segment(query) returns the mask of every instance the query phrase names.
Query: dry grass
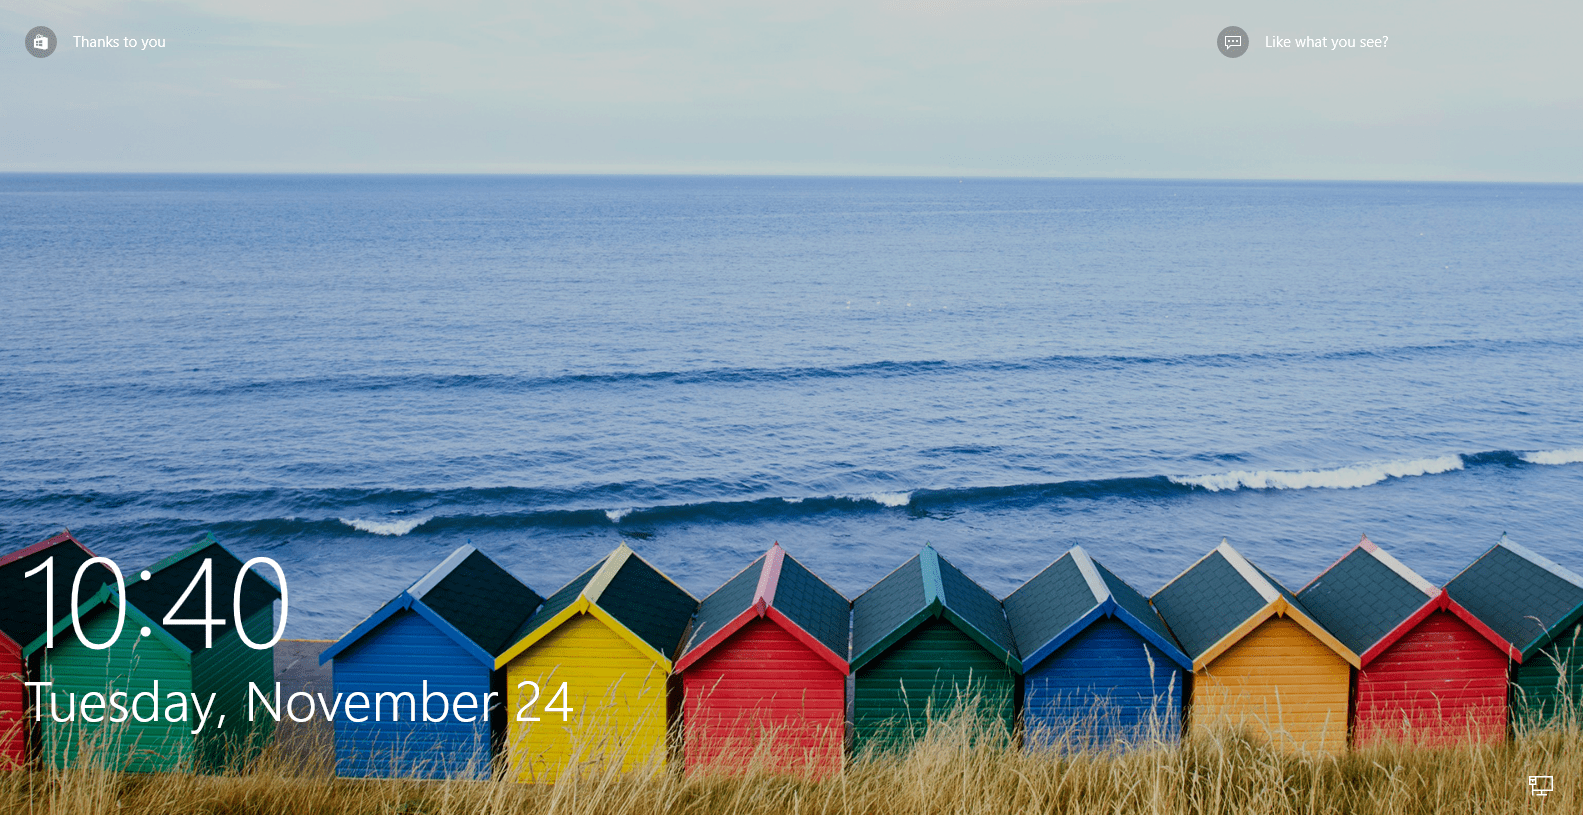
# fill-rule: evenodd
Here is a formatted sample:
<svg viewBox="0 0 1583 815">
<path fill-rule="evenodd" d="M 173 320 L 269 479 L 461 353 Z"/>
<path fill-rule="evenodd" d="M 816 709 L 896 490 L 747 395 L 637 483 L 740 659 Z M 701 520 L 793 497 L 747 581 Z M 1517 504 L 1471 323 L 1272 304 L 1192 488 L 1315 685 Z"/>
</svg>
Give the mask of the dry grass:
<svg viewBox="0 0 1583 815">
<path fill-rule="evenodd" d="M 0 772 L 0 815 L 132 815 L 178 813 L 244 813 L 296 815 L 559 813 L 685 813 L 745 815 L 752 813 L 1218 813 L 1252 815 L 1263 813 L 1575 813 L 1583 811 L 1583 734 L 1575 725 L 1527 733 L 1508 743 L 1440 749 L 1399 746 L 1371 748 L 1336 757 L 1298 755 L 1274 751 L 1234 734 L 1191 739 L 1179 746 L 1154 743 L 1125 752 L 1083 751 L 1066 753 L 1021 751 L 1004 739 L 986 738 L 970 714 L 958 713 L 933 724 L 921 745 L 902 755 L 864 755 L 835 776 L 817 779 L 756 770 L 730 775 L 622 772 L 592 763 L 552 785 L 457 781 L 351 780 L 333 778 L 324 750 L 295 738 L 274 746 L 241 775 L 207 776 L 177 773 L 141 776 L 90 769 Z M 1555 776 L 1555 789 L 1547 798 L 1530 797 L 1526 780 L 1531 773 Z"/>
</svg>

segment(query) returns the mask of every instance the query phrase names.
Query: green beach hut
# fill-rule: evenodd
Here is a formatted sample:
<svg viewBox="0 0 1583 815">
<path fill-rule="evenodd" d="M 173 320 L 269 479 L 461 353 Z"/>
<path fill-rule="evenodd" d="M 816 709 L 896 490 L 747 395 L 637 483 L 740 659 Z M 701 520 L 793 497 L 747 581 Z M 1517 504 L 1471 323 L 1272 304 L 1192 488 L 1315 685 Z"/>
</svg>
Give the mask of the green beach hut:
<svg viewBox="0 0 1583 815">
<path fill-rule="evenodd" d="M 1002 603 L 927 545 L 923 550 L 854 601 L 851 668 L 854 676 L 854 750 L 904 748 L 923 736 L 929 717 L 940 718 L 966 702 L 977 701 L 978 712 L 1011 732 L 1015 724 L 1015 694 L 1022 667 Z"/>
<path fill-rule="evenodd" d="M 274 635 L 273 607 L 281 592 L 253 571 L 241 577 L 243 563 L 209 535 L 199 543 L 148 568 L 148 578 L 128 576 L 122 621 L 122 596 L 113 585 L 102 586 L 76 610 L 84 639 L 102 648 L 91 647 L 76 635 L 69 613 L 53 626 L 54 647 L 44 634 L 26 647 L 26 656 L 41 659 L 43 681 L 51 683 L 42 696 L 42 756 L 50 767 L 79 766 L 86 749 L 98 766 L 120 771 L 151 772 L 189 769 L 210 772 L 237 767 L 254 757 L 273 734 L 274 719 L 259 705 L 251 722 L 248 713 L 249 682 L 273 700 L 273 649 L 256 649 L 244 643 L 232 615 L 240 575 L 241 626 L 254 644 L 270 643 Z M 163 625 L 160 620 L 201 620 L 209 612 L 224 625 Z M 203 575 L 207 563 L 213 607 L 206 608 Z"/>
</svg>

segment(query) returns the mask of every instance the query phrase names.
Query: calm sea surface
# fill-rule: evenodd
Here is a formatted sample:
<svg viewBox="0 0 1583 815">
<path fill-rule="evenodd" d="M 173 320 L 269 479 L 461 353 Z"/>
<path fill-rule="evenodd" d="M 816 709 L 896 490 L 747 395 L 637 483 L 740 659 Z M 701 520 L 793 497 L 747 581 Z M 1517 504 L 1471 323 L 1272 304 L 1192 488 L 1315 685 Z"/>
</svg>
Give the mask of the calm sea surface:
<svg viewBox="0 0 1583 815">
<path fill-rule="evenodd" d="M 130 572 L 211 532 L 239 554 L 280 560 L 291 584 L 290 637 L 334 637 L 469 540 L 546 594 L 623 540 L 701 597 L 777 540 L 845 594 L 857 594 L 928 542 L 1001 596 L 1077 542 L 1142 590 L 1151 592 L 1225 537 L 1293 589 L 1302 585 L 1366 533 L 1434 582 L 1445 581 L 1502 534 L 1583 570 L 1583 186 L 558 177 L 0 176 L 0 549 L 15 549 L 66 527 Z"/>
</svg>

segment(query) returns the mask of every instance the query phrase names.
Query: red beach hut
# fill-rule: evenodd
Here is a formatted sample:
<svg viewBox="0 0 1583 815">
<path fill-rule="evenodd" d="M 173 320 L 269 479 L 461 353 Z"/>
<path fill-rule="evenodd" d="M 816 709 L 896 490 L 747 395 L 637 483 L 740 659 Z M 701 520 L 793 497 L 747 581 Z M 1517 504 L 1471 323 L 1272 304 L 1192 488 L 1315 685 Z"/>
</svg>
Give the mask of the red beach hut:
<svg viewBox="0 0 1583 815">
<path fill-rule="evenodd" d="M 24 730 L 26 706 L 26 667 L 20 644 L 0 631 L 0 769 L 22 764 L 25 760 L 26 739 Z"/>
<path fill-rule="evenodd" d="M 25 575 L 54 558 L 48 574 L 52 579 L 56 619 L 68 613 L 72 584 L 80 566 L 95 556 L 66 530 L 58 535 L 0 557 L 0 768 L 25 762 L 27 742 L 27 700 L 25 683 L 28 679 L 27 662 L 22 649 L 43 633 L 52 621 L 47 619 L 45 572 L 36 573 L 30 578 Z M 101 567 L 84 576 L 84 594 L 91 594 L 110 573 Z"/>
<path fill-rule="evenodd" d="M 1521 663 L 1521 652 L 1451 598 L 1445 590 L 1436 588 L 1364 536 L 1359 544 L 1297 594 L 1315 618 L 1361 658 L 1354 680 L 1353 741 L 1361 747 L 1388 740 L 1447 745 L 1461 740 L 1498 741 L 1506 736 L 1508 657 Z"/>
<path fill-rule="evenodd" d="M 684 758 L 689 771 L 707 767 L 740 766 L 756 756 L 782 769 L 828 773 L 839 769 L 842 758 L 850 603 L 787 553 L 778 544 L 702 602 L 676 668 L 683 681 Z"/>
</svg>

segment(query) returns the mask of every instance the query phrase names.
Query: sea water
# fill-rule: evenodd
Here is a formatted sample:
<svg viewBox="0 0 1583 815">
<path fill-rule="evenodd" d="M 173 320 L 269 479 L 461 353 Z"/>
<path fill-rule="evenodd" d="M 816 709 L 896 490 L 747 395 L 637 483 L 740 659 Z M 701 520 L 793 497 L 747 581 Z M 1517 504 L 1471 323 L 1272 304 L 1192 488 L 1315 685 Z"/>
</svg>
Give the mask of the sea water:
<svg viewBox="0 0 1583 815">
<path fill-rule="evenodd" d="M 645 177 L 0 176 L 0 549 L 13 549 L 67 528 L 129 573 L 211 532 L 241 556 L 271 556 L 284 566 L 292 593 L 288 637 L 336 637 L 460 545 L 471 542 L 546 595 L 624 541 L 701 598 L 775 542 L 852 597 L 928 543 L 1001 596 L 1075 544 L 1150 593 L 1224 538 L 1295 590 L 1366 534 L 1434 582 L 1447 580 L 1503 534 L 1579 570 L 1583 563 L 1583 187 L 1556 185 Z"/>
</svg>

